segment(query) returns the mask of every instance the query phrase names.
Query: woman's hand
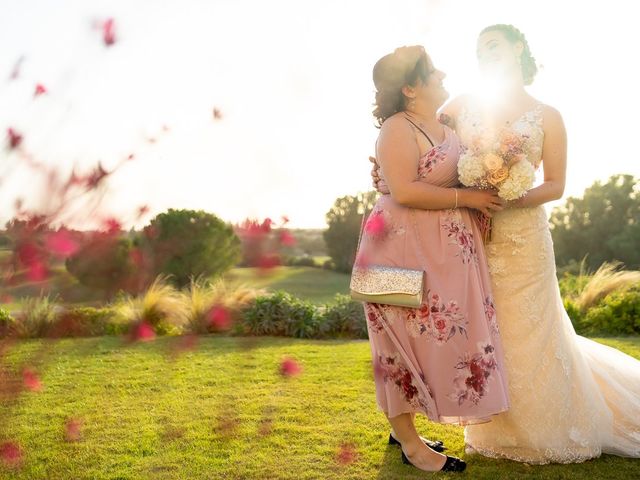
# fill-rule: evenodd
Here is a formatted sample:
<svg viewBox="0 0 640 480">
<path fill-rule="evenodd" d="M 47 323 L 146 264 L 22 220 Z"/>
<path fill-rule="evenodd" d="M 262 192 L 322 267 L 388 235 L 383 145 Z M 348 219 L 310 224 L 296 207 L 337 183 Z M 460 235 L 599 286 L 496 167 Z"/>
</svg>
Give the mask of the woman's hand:
<svg viewBox="0 0 640 480">
<path fill-rule="evenodd" d="M 470 188 L 472 189 L 458 189 L 459 200 L 458 202 L 459 206 L 472 208 L 480 211 L 491 218 L 493 212 L 504 210 L 505 205 L 505 201 L 499 197 L 495 190 L 477 189 Z"/>
<path fill-rule="evenodd" d="M 374 156 L 369 156 L 369 160 L 372 164 L 371 175 L 372 183 L 375 190 L 378 190 L 380 179 L 381 181 L 379 174 L 380 168 Z"/>
</svg>

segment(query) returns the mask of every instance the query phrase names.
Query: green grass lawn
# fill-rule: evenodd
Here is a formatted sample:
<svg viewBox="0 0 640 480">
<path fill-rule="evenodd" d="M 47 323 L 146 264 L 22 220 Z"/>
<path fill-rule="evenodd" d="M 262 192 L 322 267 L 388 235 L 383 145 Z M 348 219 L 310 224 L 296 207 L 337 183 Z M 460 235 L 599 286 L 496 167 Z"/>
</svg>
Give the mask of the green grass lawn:
<svg viewBox="0 0 640 480">
<path fill-rule="evenodd" d="M 349 290 L 350 275 L 324 269 L 308 267 L 278 267 L 271 270 L 266 275 L 260 275 L 254 268 L 234 268 L 224 277 L 232 282 L 241 283 L 251 287 L 262 288 L 272 291 L 279 290 L 284 290 L 297 297 L 311 301 L 318 304 L 330 302 L 337 293 L 347 294 Z"/>
<path fill-rule="evenodd" d="M 18 439 L 26 453 L 22 469 L 13 471 L 0 468 L 0 479 L 394 479 L 449 478 L 445 474 L 428 475 L 401 464 L 399 449 L 386 445 L 388 427 L 383 415 L 376 409 L 368 341 L 307 341 L 283 338 L 234 338 L 210 336 L 201 338 L 197 347 L 172 360 L 167 354 L 174 339 L 163 337 L 151 343 L 124 345 L 115 337 L 61 340 L 38 354 L 43 391 L 24 393 L 16 404 L 0 403 L 1 439 Z M 607 456 L 578 465 L 535 466 L 468 456 L 469 469 L 461 478 L 486 479 L 640 479 L 640 461 Z M 419 416 L 419 429 L 426 435 L 444 440 L 454 455 L 463 455 L 462 428 L 429 424 Z M 42 341 L 34 340 L 19 343 L 9 350 L 8 362 L 15 367 L 41 349 Z M 83 439 L 70 443 L 63 440 L 63 423 L 73 415 L 83 420 Z M 282 356 L 293 356 L 304 368 L 300 376 L 284 380 L 277 372 Z M 598 339 L 640 358 L 640 338 Z M 345 465 L 334 461 L 342 443 L 354 445 L 356 461 Z"/>
</svg>

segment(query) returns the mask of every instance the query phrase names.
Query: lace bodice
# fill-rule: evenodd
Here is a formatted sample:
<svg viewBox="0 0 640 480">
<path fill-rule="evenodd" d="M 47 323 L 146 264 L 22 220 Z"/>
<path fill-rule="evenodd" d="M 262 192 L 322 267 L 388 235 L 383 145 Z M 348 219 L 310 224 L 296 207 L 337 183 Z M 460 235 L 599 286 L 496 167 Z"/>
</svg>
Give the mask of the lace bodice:
<svg viewBox="0 0 640 480">
<path fill-rule="evenodd" d="M 542 148 L 544 140 L 543 119 L 543 103 L 537 102 L 534 108 L 525 112 L 516 120 L 503 128 L 508 129 L 517 134 L 526 138 L 525 147 L 528 159 L 536 169 L 540 166 L 542 158 Z M 463 145 L 470 145 L 479 139 L 491 139 L 497 137 L 497 128 L 490 122 L 486 113 L 479 108 L 468 105 L 464 105 L 461 110 L 456 121 L 456 129 Z"/>
</svg>

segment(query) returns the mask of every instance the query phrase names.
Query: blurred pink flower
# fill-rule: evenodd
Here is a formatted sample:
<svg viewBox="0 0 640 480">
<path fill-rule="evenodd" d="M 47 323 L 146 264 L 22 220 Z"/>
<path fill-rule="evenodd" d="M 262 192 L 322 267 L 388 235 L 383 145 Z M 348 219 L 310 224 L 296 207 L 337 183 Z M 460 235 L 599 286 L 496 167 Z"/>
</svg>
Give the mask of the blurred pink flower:
<svg viewBox="0 0 640 480">
<path fill-rule="evenodd" d="M 76 241 L 72 237 L 70 233 L 67 230 L 61 229 L 56 232 L 51 233 L 46 236 L 45 242 L 47 250 L 60 257 L 67 257 L 76 253 L 79 247 Z"/>
<path fill-rule="evenodd" d="M 133 326 L 131 334 L 131 340 L 135 342 L 137 341 L 144 342 L 151 341 L 155 339 L 156 335 L 154 329 L 147 321 L 143 321 Z"/>
<path fill-rule="evenodd" d="M 65 424 L 65 440 L 69 442 L 73 442 L 81 440 L 81 432 L 83 423 L 81 419 L 75 418 L 69 418 Z"/>
<path fill-rule="evenodd" d="M 89 189 L 93 189 L 97 187 L 109 174 L 102 166 L 99 162 L 97 166 L 94 170 L 86 179 L 86 187 Z"/>
<path fill-rule="evenodd" d="M 23 379 L 23 383 L 26 388 L 31 391 L 37 392 L 42 390 L 42 384 L 37 374 L 32 370 L 28 368 L 25 368 L 22 373 Z"/>
<path fill-rule="evenodd" d="M 355 462 L 357 459 L 357 453 L 355 447 L 352 443 L 342 443 L 336 455 L 336 460 L 338 464 L 344 465 L 348 465 Z"/>
<path fill-rule="evenodd" d="M 115 34 L 114 19 L 109 17 L 103 24 L 102 26 L 103 40 L 106 46 L 110 46 L 114 44 L 116 40 Z"/>
<path fill-rule="evenodd" d="M 289 232 L 285 230 L 281 232 L 280 233 L 280 244 L 284 246 L 293 246 L 296 244 L 296 240 L 293 235 Z"/>
<path fill-rule="evenodd" d="M 121 231 L 122 230 L 122 226 L 118 219 L 114 218 L 115 217 L 111 217 L 106 219 L 102 222 L 102 227 L 105 232 L 112 234 L 117 233 Z"/>
<path fill-rule="evenodd" d="M 264 272 L 272 269 L 280 265 L 280 257 L 276 254 L 269 254 L 265 255 L 262 255 L 258 260 L 257 264 L 258 268 Z"/>
<path fill-rule="evenodd" d="M 281 362 L 279 371 L 282 376 L 287 377 L 293 377 L 299 375 L 302 371 L 302 366 L 294 359 L 290 357 L 285 357 Z"/>
<path fill-rule="evenodd" d="M 220 109 L 216 107 L 214 107 L 213 110 L 213 118 L 216 120 L 221 120 L 223 116 L 222 113 Z"/>
<path fill-rule="evenodd" d="M 385 222 L 381 212 L 375 212 L 370 215 L 365 224 L 365 232 L 370 235 L 375 236 L 382 234 L 385 230 Z"/>
<path fill-rule="evenodd" d="M 35 88 L 34 97 L 36 97 L 45 93 L 47 93 L 47 89 L 42 84 L 38 83 Z"/>
<path fill-rule="evenodd" d="M 19 147 L 23 140 L 23 136 L 15 130 L 12 128 L 8 128 L 7 131 L 9 146 L 10 149 L 15 149 Z"/>
<path fill-rule="evenodd" d="M 218 331 L 225 330 L 229 329 L 231 325 L 231 321 L 232 317 L 228 309 L 222 305 L 214 305 L 209 312 L 209 326 Z"/>
<path fill-rule="evenodd" d="M 6 441 L 0 445 L 0 457 L 5 466 L 10 467 L 14 467 L 18 466 L 21 462 L 23 458 L 23 453 L 18 443 L 10 441 Z"/>
<path fill-rule="evenodd" d="M 145 205 L 143 205 L 139 207 L 137 211 L 137 217 L 140 218 L 149 213 L 150 209 L 149 206 Z"/>
</svg>

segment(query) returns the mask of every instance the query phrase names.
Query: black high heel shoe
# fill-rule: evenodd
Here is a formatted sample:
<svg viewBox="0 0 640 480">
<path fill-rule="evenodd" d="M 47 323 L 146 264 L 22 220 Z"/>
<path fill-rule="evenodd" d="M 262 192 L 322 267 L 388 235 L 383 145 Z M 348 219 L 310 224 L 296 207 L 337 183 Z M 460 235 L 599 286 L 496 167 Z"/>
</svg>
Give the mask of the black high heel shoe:
<svg viewBox="0 0 640 480">
<path fill-rule="evenodd" d="M 423 441 L 428 447 L 437 452 L 441 453 L 447 449 L 444 445 L 442 441 L 438 440 L 434 441 L 426 439 L 423 439 Z M 390 445 L 401 445 L 401 443 L 396 439 L 390 433 L 388 443 Z"/>
<path fill-rule="evenodd" d="M 463 472 L 466 468 L 466 462 L 458 458 L 454 457 L 446 456 L 446 460 L 443 466 L 439 471 L 448 472 Z M 402 462 L 415 467 L 407 457 L 402 450 Z"/>
</svg>

